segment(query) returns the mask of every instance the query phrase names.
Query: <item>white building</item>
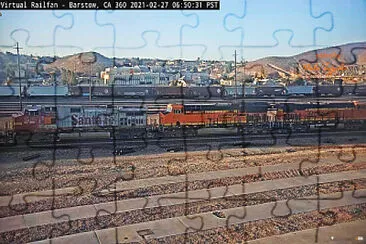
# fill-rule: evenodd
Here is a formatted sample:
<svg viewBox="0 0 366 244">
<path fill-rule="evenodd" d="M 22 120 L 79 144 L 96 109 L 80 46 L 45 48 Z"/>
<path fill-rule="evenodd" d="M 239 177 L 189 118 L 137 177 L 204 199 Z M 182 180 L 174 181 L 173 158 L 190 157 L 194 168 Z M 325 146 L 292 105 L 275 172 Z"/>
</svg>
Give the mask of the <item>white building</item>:
<svg viewBox="0 0 366 244">
<path fill-rule="evenodd" d="M 150 72 L 149 68 L 145 66 L 139 67 L 138 65 L 133 67 L 117 67 L 104 69 L 106 70 L 101 73 L 101 77 L 105 80 L 104 84 L 112 83 L 116 85 L 127 86 L 137 86 L 142 85 L 140 86 L 150 85 L 152 86 L 167 85 L 170 81 L 165 79 L 165 76 L 161 77 L 162 75 L 156 72 Z"/>
</svg>

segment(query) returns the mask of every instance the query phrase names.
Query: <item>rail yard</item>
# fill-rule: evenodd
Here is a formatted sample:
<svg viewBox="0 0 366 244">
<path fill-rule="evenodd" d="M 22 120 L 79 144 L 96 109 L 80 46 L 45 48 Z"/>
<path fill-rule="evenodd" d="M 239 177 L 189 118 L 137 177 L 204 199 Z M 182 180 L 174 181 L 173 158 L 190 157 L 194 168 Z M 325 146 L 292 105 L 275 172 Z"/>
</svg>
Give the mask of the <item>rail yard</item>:
<svg viewBox="0 0 366 244">
<path fill-rule="evenodd" d="M 102 98 L 93 102 L 62 99 L 56 106 L 50 98 L 31 98 L 23 103 L 23 111 L 9 112 L 4 109 L 1 124 L 4 129 L 1 157 L 1 176 L 2 192 L 0 199 L 0 242 L 23 242 L 45 243 L 51 238 L 53 242 L 68 243 L 81 242 L 96 243 L 109 243 L 115 238 L 121 243 L 145 242 L 150 243 L 218 242 L 223 243 L 266 241 L 280 240 L 288 234 L 295 233 L 309 242 L 329 239 L 328 232 L 340 241 L 350 241 L 350 236 L 336 232 L 337 228 L 348 229 L 354 239 L 364 235 L 363 228 L 366 214 L 365 147 L 366 105 L 362 96 L 342 96 L 334 97 L 316 97 L 284 99 L 280 97 L 229 100 L 221 99 L 206 101 L 166 98 L 157 102 L 122 98 L 114 104 Z M 9 99 L 1 101 L 4 106 L 13 102 Z"/>
<path fill-rule="evenodd" d="M 234 51 L 234 63 L 230 61 L 197 60 L 112 59 L 95 52 L 79 53 L 59 58 L 25 55 L 21 57 L 17 46 L 17 75 L 15 74 L 15 54 L 0 52 L 0 61 L 9 62 L 0 69 L 0 243 L 363 243 L 366 237 L 366 82 L 365 82 L 365 66 L 362 58 L 365 43 L 346 44 L 341 47 L 353 55 L 341 58 L 345 51 L 337 46 L 287 57 L 270 57 L 246 63 L 244 60 L 238 65 Z M 338 55 L 329 52 L 331 48 L 340 48 Z M 21 61 L 26 64 L 22 78 Z M 309 61 L 313 55 L 317 60 Z"/>
<path fill-rule="evenodd" d="M 365 149 L 362 145 L 364 137 L 353 135 L 341 139 L 336 145 L 328 141 L 335 136 L 324 136 L 325 141 L 322 148 L 312 146 L 315 142 L 314 138 L 293 140 L 294 147 L 278 142 L 275 146 L 249 146 L 245 148 L 216 148 L 213 143 L 211 151 L 202 150 L 173 153 L 151 154 L 153 149 L 141 149 L 146 155 L 133 154 L 120 157 L 102 156 L 103 149 L 96 145 L 94 151 L 81 144 L 77 153 L 74 148 L 55 148 L 54 155 L 50 150 L 36 149 L 5 155 L 12 161 L 3 166 L 1 181 L 3 192 L 0 209 L 2 228 L 0 237 L 3 242 L 32 242 L 52 238 L 58 242 L 72 242 L 83 240 L 93 243 L 108 243 L 112 234 L 118 236 L 120 242 L 180 242 L 205 240 L 210 242 L 216 239 L 227 242 L 263 238 L 295 231 L 300 235 L 305 230 L 312 229 L 314 239 L 317 227 L 321 236 L 322 228 L 342 226 L 350 222 L 364 221 L 365 212 L 364 191 Z M 26 155 L 38 153 L 40 157 L 26 161 L 22 160 Z M 357 235 L 363 234 L 362 230 L 355 229 Z M 328 200 L 317 199 L 317 193 L 323 198 Z M 187 232 L 188 227 L 196 229 Z M 346 240 L 339 234 L 339 240 Z M 47 177 L 52 169 L 52 177 Z M 150 158 L 147 165 L 146 156 Z M 58 161 L 52 160 L 55 155 Z M 63 158 L 68 153 L 70 157 Z M 361 144 L 356 146 L 349 143 Z"/>
</svg>

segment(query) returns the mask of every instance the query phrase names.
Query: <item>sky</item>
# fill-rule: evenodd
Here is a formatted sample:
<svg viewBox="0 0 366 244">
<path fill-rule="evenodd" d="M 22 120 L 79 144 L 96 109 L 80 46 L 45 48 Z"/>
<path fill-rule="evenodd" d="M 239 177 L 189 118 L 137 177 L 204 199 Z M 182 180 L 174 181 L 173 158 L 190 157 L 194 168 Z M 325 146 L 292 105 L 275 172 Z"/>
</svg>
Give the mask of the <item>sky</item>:
<svg viewBox="0 0 366 244">
<path fill-rule="evenodd" d="M 103 10 L 79 10 L 75 11 L 67 10 L 43 10 L 39 11 L 1 10 L 0 23 L 0 50 L 16 52 L 13 48 L 17 41 L 22 48 L 21 53 L 26 54 L 56 56 L 62 56 L 89 51 L 96 51 L 108 57 L 130 57 L 176 59 L 192 59 L 233 60 L 235 49 L 237 53 L 237 61 L 249 61 L 268 56 L 288 56 L 310 50 L 353 42 L 366 41 L 366 0 L 252 0 L 220 0 L 220 10 L 179 11 L 173 10 L 132 11 L 128 10 L 113 11 Z"/>
</svg>

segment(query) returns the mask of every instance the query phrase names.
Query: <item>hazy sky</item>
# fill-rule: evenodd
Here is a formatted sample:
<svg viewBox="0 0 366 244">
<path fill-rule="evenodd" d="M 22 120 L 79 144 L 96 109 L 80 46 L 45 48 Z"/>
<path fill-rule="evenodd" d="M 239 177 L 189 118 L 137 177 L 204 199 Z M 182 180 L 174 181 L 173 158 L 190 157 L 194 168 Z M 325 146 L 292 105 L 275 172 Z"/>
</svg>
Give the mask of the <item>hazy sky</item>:
<svg viewBox="0 0 366 244">
<path fill-rule="evenodd" d="M 238 60 L 251 60 L 266 56 L 273 55 L 279 56 L 296 54 L 307 50 L 358 41 L 366 41 L 366 0 L 361 0 L 265 0 L 221 0 L 221 10 L 199 11 L 107 11 L 103 10 L 97 11 L 65 11 L 34 11 L 2 10 L 0 20 L 0 51 L 15 51 L 11 48 L 17 40 L 23 48 L 22 53 L 41 55 L 55 55 L 62 56 L 85 51 L 97 51 L 107 56 L 128 57 L 175 58 L 194 59 L 198 57 L 202 59 L 233 60 L 234 49 L 238 51 Z"/>
</svg>

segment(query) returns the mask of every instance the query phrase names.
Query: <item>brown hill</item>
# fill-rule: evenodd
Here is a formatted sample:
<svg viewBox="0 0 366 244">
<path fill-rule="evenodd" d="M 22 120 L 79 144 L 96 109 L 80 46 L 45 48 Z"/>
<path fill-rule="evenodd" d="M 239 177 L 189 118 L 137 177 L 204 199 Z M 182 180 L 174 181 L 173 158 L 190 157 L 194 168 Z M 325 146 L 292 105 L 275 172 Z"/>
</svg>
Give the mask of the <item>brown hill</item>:
<svg viewBox="0 0 366 244">
<path fill-rule="evenodd" d="M 263 73 L 268 74 L 280 71 L 286 72 L 294 74 L 298 72 L 300 75 L 319 74 L 328 74 L 341 71 L 342 66 L 355 65 L 366 65 L 366 42 L 358 42 L 320 49 L 305 52 L 297 55 L 286 57 L 267 57 L 255 61 L 249 62 L 245 65 L 245 73 L 251 75 Z M 239 68 L 239 72 L 243 72 L 243 68 Z"/>
<path fill-rule="evenodd" d="M 279 57 L 273 56 L 246 63 L 245 68 L 239 66 L 238 70 L 238 77 L 243 76 L 244 70 L 246 75 L 252 75 L 264 73 L 266 75 L 280 71 L 291 74 L 307 75 L 312 74 L 325 74 L 331 72 L 340 70 L 344 64 L 344 66 L 356 64 L 357 65 L 366 65 L 366 42 L 360 42 L 356 43 L 352 43 L 331 47 L 305 52 L 297 55 L 285 57 Z M 54 71 L 69 70 L 77 73 L 90 74 L 94 74 L 114 65 L 122 65 L 125 60 L 117 58 L 115 59 L 106 57 L 96 52 L 86 52 L 55 59 L 57 60 L 45 66 L 46 71 Z M 0 58 L 0 74 L 5 68 L 1 67 L 1 63 L 8 63 L 5 58 L 10 55 L 3 54 L 4 58 Z"/>
<path fill-rule="evenodd" d="M 107 67 L 112 67 L 114 64 L 113 59 L 104 56 L 96 52 L 84 52 L 86 53 L 81 53 L 73 55 L 63 57 L 50 64 L 49 64 L 44 68 L 49 71 L 54 70 L 59 70 L 63 69 L 72 71 L 77 73 L 90 74 L 94 74 L 103 70 Z"/>
</svg>

